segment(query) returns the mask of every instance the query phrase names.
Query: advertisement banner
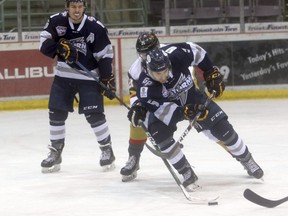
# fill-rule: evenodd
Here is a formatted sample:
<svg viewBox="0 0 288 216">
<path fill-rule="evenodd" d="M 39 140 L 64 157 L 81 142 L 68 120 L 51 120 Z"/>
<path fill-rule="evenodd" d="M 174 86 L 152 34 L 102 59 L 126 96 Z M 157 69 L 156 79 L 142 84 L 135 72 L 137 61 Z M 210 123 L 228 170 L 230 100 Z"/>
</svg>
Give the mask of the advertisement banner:
<svg viewBox="0 0 288 216">
<path fill-rule="evenodd" d="M 283 32 L 288 31 L 288 23 L 286 22 L 272 22 L 270 23 L 246 23 L 245 26 L 245 32 L 248 33 L 266 32 L 274 32 L 272 33 L 279 32 Z"/>
<path fill-rule="evenodd" d="M 286 39 L 268 40 L 254 40 L 215 42 L 199 42 L 198 44 L 206 50 L 210 58 L 215 65 L 219 67 L 220 71 L 223 75 L 227 86 L 259 85 L 272 84 L 288 84 L 288 75 L 287 71 L 288 65 L 288 42 Z M 26 49 L 33 46 L 38 47 L 38 44 L 29 44 L 25 43 L 20 45 L 12 43 L 3 47 L 0 51 L 0 98 L 28 96 L 45 96 L 49 95 L 50 87 L 54 76 L 53 72 L 55 61 L 45 56 L 36 48 Z M 115 59 L 113 69 L 116 76 L 117 84 L 120 95 L 124 92 L 128 91 L 128 87 L 125 85 L 127 76 L 127 72 L 131 63 L 135 57 L 134 39 L 123 39 L 119 43 L 118 39 L 114 45 L 117 50 L 115 53 Z M 189 38 L 183 38 L 189 41 L 194 41 Z M 16 50 L 16 48 L 23 48 L 23 50 Z M 170 42 L 172 39 L 167 38 Z"/>
<path fill-rule="evenodd" d="M 200 25 L 180 26 L 171 26 L 170 31 L 171 35 L 180 35 L 187 34 L 191 35 L 208 34 L 223 34 L 240 33 L 240 24 L 216 24 L 214 25 Z"/>
<path fill-rule="evenodd" d="M 18 42 L 16 41 L 18 41 L 18 33 L 14 33 L 9 32 L 5 33 L 0 33 L 0 43 Z"/>
<path fill-rule="evenodd" d="M 48 95 L 50 90 L 51 83 L 54 76 L 53 73 L 54 60 L 47 57 L 42 54 L 37 50 L 19 50 L 15 51 L 0 51 L 0 97 L 7 97 L 41 95 Z"/>
<path fill-rule="evenodd" d="M 170 27 L 170 36 L 183 35 L 215 35 L 222 34 L 227 35 L 240 33 L 240 23 L 228 23 L 226 24 L 221 24 L 199 25 L 171 26 Z M 165 26 L 154 26 L 152 27 L 126 28 L 108 28 L 109 37 L 114 38 L 119 38 L 136 37 L 142 32 L 146 31 L 150 31 L 154 32 L 158 36 L 166 36 L 167 34 Z M 266 23 L 245 23 L 245 33 L 261 33 L 288 32 L 288 22 L 270 22 Z M 0 43 L 15 42 L 19 42 L 18 33 L 14 32 L 8 32 L 6 33 L 0 33 Z M 22 42 L 40 41 L 40 31 L 33 32 L 32 30 L 28 32 L 22 32 Z"/>
<path fill-rule="evenodd" d="M 266 40 L 264 41 L 246 41 L 199 43 L 207 52 L 213 63 L 220 68 L 220 70 L 223 75 L 228 86 L 249 85 L 280 84 L 288 84 L 288 75 L 287 71 L 288 65 L 288 40 Z"/>
</svg>

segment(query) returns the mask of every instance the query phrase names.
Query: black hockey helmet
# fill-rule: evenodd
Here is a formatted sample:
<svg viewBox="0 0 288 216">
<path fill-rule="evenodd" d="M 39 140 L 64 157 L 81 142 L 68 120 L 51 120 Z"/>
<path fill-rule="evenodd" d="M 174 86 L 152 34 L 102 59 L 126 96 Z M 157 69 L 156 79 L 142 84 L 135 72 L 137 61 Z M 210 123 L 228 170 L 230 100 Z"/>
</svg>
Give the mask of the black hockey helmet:
<svg viewBox="0 0 288 216">
<path fill-rule="evenodd" d="M 166 53 L 162 50 L 158 48 L 155 48 L 147 53 L 146 62 L 147 67 L 147 71 L 151 78 L 159 82 L 164 83 L 166 82 L 169 76 L 170 71 L 171 67 L 171 63 L 169 59 L 168 54 Z"/>
<path fill-rule="evenodd" d="M 77 3 L 83 3 L 85 7 L 87 7 L 87 3 L 86 0 L 65 0 L 65 6 L 68 7 L 70 6 L 68 5 L 72 2 L 77 2 L 75 3 L 79 2 Z"/>
<path fill-rule="evenodd" d="M 138 53 L 146 53 L 151 50 L 155 48 L 160 46 L 159 41 L 156 35 L 152 32 L 143 32 L 141 33 L 140 33 L 137 39 L 136 44 L 136 49 Z"/>
</svg>

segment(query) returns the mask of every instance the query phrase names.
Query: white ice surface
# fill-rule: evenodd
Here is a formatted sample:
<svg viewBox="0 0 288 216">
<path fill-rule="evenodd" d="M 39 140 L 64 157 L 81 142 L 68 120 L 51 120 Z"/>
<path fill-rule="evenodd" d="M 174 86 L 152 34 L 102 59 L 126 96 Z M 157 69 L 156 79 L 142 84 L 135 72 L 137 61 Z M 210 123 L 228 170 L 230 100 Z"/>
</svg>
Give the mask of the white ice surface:
<svg viewBox="0 0 288 216">
<path fill-rule="evenodd" d="M 112 172 L 103 173 L 98 163 L 100 152 L 96 139 L 84 117 L 76 112 L 70 114 L 66 123 L 67 127 L 66 145 L 63 154 L 62 170 L 58 173 L 50 174 L 41 174 L 40 163 L 48 154 L 49 135 L 48 114 L 47 110 L 38 110 L 7 112 L 0 112 L 0 216 L 128 216 L 133 215 L 142 216 L 185 216 L 192 215 L 197 216 L 288 216 L 288 202 L 273 209 L 264 208 L 247 201 L 243 196 L 244 189 L 249 188 L 268 199 L 279 199 L 288 195 L 288 100 L 251 100 L 249 101 L 227 101 L 219 103 L 229 116 L 230 121 L 249 148 L 257 162 L 261 165 L 265 172 L 264 181 L 258 180 L 248 177 L 242 166 L 219 146 L 208 139 L 202 134 L 198 134 L 194 129 L 185 137 L 183 150 L 199 178 L 198 182 L 203 188 L 191 195 L 198 197 L 209 197 L 220 196 L 219 206 L 194 205 L 187 201 L 174 181 L 161 159 L 155 156 L 147 149 L 143 151 L 137 180 L 127 183 L 121 182 L 120 170 L 128 158 L 128 146 L 129 124 L 126 118 L 127 112 L 126 108 L 122 106 L 106 106 L 106 115 L 109 123 L 116 159 L 116 169 Z M 178 139 L 187 126 L 187 121 L 179 124 L 175 138 Z"/>
</svg>

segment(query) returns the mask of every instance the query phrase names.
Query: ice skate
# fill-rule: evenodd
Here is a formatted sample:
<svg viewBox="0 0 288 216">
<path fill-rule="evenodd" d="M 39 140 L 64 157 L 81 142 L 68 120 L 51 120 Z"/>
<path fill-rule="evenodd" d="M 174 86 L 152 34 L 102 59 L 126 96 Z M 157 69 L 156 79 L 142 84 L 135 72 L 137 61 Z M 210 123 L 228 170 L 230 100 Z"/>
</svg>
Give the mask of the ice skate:
<svg viewBox="0 0 288 216">
<path fill-rule="evenodd" d="M 260 166 L 256 163 L 251 154 L 252 153 L 248 153 L 246 157 L 242 159 L 241 158 L 237 158 L 237 159 L 243 166 L 246 171 L 247 171 L 248 175 L 253 177 L 257 179 L 261 179 L 263 177 L 264 173 Z"/>
<path fill-rule="evenodd" d="M 196 180 L 197 182 L 198 178 L 191 167 L 188 167 L 187 171 L 186 172 L 182 174 L 184 179 L 182 185 L 183 183 L 183 185 L 186 189 L 187 191 L 192 192 L 193 192 L 200 189 L 201 188 L 197 183 L 196 185 Z"/>
<path fill-rule="evenodd" d="M 102 168 L 104 172 L 114 170 L 115 168 L 115 163 L 114 165 L 115 158 L 111 145 L 103 147 L 100 147 L 101 151 L 100 160 L 100 165 Z"/>
<path fill-rule="evenodd" d="M 49 173 L 58 172 L 61 168 L 60 163 L 61 165 L 62 159 L 61 155 L 62 151 L 61 149 L 58 150 L 52 146 L 48 146 L 48 147 L 50 150 L 49 154 L 48 152 L 48 157 L 42 161 L 41 165 L 42 169 L 42 173 Z"/>
<path fill-rule="evenodd" d="M 134 180 L 137 176 L 137 171 L 138 171 L 140 167 L 139 166 L 139 156 L 131 155 L 126 163 L 126 165 L 121 169 L 120 173 L 122 176 L 122 182 L 128 182 Z"/>
</svg>

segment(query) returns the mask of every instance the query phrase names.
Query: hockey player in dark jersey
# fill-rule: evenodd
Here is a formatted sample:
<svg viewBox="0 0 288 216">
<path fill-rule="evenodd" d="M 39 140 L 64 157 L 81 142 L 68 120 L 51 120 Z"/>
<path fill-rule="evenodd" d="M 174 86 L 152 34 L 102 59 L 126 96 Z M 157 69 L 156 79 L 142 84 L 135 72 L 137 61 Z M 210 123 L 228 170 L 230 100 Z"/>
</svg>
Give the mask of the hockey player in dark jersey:
<svg viewBox="0 0 288 216">
<path fill-rule="evenodd" d="M 55 77 L 51 89 L 49 100 L 50 139 L 51 143 L 48 147 L 50 151 L 47 158 L 42 161 L 41 165 L 43 173 L 55 172 L 60 170 L 60 165 L 62 161 L 62 153 L 65 143 L 65 122 L 68 116 L 68 112 L 73 112 L 73 102 L 76 94 L 79 94 L 79 114 L 84 114 L 93 131 L 95 134 L 101 150 L 100 161 L 100 165 L 105 170 L 113 169 L 115 157 L 112 149 L 110 133 L 104 112 L 103 95 L 112 100 L 116 89 L 114 76 L 112 72 L 112 68 L 113 52 L 111 43 L 107 33 L 107 30 L 99 20 L 85 14 L 87 3 L 85 0 L 66 0 L 65 3 L 66 10 L 60 13 L 52 15 L 49 19 L 40 35 L 40 51 L 45 55 L 51 58 L 57 57 L 57 64 L 55 68 Z M 105 91 L 94 79 L 86 75 L 77 65 L 77 61 L 83 65 L 102 81 L 110 91 Z"/>
<path fill-rule="evenodd" d="M 247 171 L 249 175 L 259 179 L 263 177 L 264 173 L 260 167 L 254 160 L 250 152 L 230 123 L 226 114 L 213 100 L 206 106 L 204 104 L 208 97 L 196 89 L 190 72 L 188 68 L 195 59 L 194 55 L 189 51 L 188 47 L 166 46 L 160 49 L 154 49 L 148 53 L 146 63 L 147 71 L 140 74 L 137 86 L 137 96 L 139 101 L 133 105 L 128 113 L 128 118 L 134 126 L 138 126 L 141 120 L 148 126 L 148 130 L 161 150 L 161 151 L 171 156 L 167 159 L 184 178 L 183 185 L 186 186 L 187 178 L 190 183 L 198 179 L 190 175 L 192 169 L 179 146 L 176 143 L 173 137 L 178 122 L 185 119 L 191 121 L 200 112 L 201 114 L 197 122 L 196 129 L 204 133 L 210 138 L 218 141 L 222 143 L 230 154 L 239 161 Z M 203 55 L 201 62 L 198 65 L 204 72 L 205 81 L 209 92 L 216 91 L 216 97 L 220 97 L 225 88 L 221 75 L 217 68 L 213 66 L 207 55 Z"/>
<path fill-rule="evenodd" d="M 142 70 L 145 70 L 146 66 L 146 53 L 157 47 L 170 46 L 172 45 L 181 47 L 188 48 L 191 53 L 195 56 L 195 60 L 191 63 L 191 69 L 195 82 L 200 84 L 202 82 L 200 76 L 196 73 L 194 69 L 202 58 L 206 53 L 206 51 L 196 44 L 191 42 L 187 43 L 186 42 L 174 44 L 160 44 L 158 39 L 156 35 L 152 32 L 142 32 L 138 37 L 136 43 L 136 49 L 139 56 L 130 68 L 128 74 L 129 80 L 130 103 L 133 107 L 134 102 L 137 101 L 136 88 L 137 90 L 137 83 Z M 130 131 L 129 144 L 128 150 L 129 156 L 128 160 L 125 165 L 120 171 L 122 178 L 123 182 L 131 181 L 137 177 L 137 172 L 139 169 L 139 163 L 141 154 L 143 150 L 144 145 L 147 139 L 146 134 L 141 127 L 134 127 L 131 123 L 130 127 Z"/>
</svg>

